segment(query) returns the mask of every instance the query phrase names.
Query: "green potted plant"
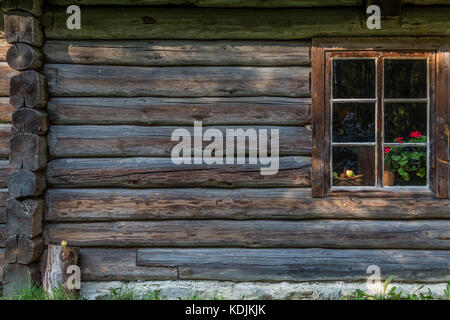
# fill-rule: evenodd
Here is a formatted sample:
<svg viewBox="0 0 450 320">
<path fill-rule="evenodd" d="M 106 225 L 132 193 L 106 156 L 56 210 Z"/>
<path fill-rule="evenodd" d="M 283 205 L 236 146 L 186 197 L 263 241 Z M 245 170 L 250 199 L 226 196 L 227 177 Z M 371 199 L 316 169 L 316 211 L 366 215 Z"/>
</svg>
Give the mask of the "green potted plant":
<svg viewBox="0 0 450 320">
<path fill-rule="evenodd" d="M 426 175 L 427 169 L 427 156 L 426 149 L 424 150 L 420 147 L 387 147 L 384 149 L 385 155 L 385 167 L 384 182 L 385 186 L 390 186 L 394 185 L 395 176 L 401 181 L 396 180 L 399 185 L 403 183 L 408 184 L 413 181 L 420 185 Z M 420 143 L 427 143 L 427 137 L 421 135 L 420 131 L 412 131 L 410 135 L 410 140 L 407 142 Z M 403 143 L 404 139 L 401 137 L 397 137 L 394 142 Z"/>
</svg>

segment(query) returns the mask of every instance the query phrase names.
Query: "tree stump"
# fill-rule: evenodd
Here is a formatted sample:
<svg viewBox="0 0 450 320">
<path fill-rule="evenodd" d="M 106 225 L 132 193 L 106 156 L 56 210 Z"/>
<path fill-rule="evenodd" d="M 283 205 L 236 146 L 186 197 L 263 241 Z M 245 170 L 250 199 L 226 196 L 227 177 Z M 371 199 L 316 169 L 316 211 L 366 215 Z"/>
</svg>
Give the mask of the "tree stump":
<svg viewBox="0 0 450 320">
<path fill-rule="evenodd" d="M 76 294 L 77 290 L 68 288 L 67 285 L 67 280 L 73 275 L 67 272 L 69 267 L 73 265 L 78 265 L 79 252 L 79 248 L 55 245 L 48 244 L 47 261 L 46 268 L 43 280 L 43 286 L 46 292 L 51 296 L 53 296 L 55 290 L 62 289 L 67 294 L 72 297 Z"/>
</svg>

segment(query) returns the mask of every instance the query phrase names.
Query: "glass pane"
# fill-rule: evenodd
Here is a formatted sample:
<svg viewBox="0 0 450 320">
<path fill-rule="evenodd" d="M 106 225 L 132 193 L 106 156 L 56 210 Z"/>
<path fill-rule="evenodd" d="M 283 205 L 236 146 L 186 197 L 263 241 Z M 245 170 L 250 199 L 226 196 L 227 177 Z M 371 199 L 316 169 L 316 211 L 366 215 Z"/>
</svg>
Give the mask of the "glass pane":
<svg viewBox="0 0 450 320">
<path fill-rule="evenodd" d="M 384 151 L 384 186 L 426 186 L 427 182 L 427 147 L 386 147 Z"/>
<path fill-rule="evenodd" d="M 375 98 L 375 59 L 333 59 L 333 98 Z"/>
<path fill-rule="evenodd" d="M 375 186 L 375 147 L 359 146 L 353 146 L 351 147 L 333 147 L 332 164 L 333 162 L 333 186 Z"/>
<path fill-rule="evenodd" d="M 385 136 L 384 140 L 386 143 L 399 142 L 427 142 L 426 132 L 427 134 L 427 103 L 386 103 L 384 113 L 384 130 Z"/>
<path fill-rule="evenodd" d="M 333 103 L 333 128 L 332 132 L 333 136 L 333 142 L 375 142 L 375 104 L 371 103 Z"/>
<path fill-rule="evenodd" d="M 384 98 L 427 98 L 427 59 L 386 59 L 384 62 Z"/>
</svg>

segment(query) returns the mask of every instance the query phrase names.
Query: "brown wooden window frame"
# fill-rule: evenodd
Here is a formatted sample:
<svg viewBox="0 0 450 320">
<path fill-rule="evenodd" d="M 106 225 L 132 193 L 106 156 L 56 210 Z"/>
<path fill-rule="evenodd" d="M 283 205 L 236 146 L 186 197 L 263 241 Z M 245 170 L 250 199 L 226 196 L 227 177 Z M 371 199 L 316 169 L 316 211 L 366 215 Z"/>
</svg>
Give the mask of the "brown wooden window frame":
<svg viewBox="0 0 450 320">
<path fill-rule="evenodd" d="M 312 139 L 312 197 L 337 196 L 349 194 L 354 195 L 361 194 L 365 196 L 396 197 L 427 196 L 444 199 L 449 198 L 449 139 L 448 134 L 449 112 L 449 65 L 450 61 L 449 52 L 449 39 L 445 38 L 329 38 L 325 39 L 313 39 L 311 51 L 312 65 L 312 126 L 313 130 Z M 429 65 L 428 83 L 429 89 L 429 158 L 428 187 L 404 187 L 395 189 L 375 187 L 345 188 L 337 190 L 331 190 L 331 170 L 330 166 L 331 148 L 331 113 L 330 109 L 331 89 L 331 57 L 346 55 L 357 57 L 363 57 L 385 54 L 391 55 L 428 57 Z M 378 161 L 377 166 L 382 166 L 382 162 Z M 378 80 L 382 79 L 378 73 Z M 378 91 L 381 84 L 377 84 Z M 375 107 L 380 108 L 380 104 Z"/>
</svg>

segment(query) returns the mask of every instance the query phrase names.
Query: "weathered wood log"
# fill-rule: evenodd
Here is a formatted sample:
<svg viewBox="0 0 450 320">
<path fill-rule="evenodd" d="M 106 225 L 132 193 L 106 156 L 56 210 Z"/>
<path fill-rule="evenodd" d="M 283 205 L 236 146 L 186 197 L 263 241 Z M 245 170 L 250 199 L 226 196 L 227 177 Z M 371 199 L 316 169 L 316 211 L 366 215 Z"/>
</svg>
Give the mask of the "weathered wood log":
<svg viewBox="0 0 450 320">
<path fill-rule="evenodd" d="M 45 168 L 47 164 L 47 151 L 46 138 L 35 134 L 18 133 L 20 134 L 14 134 L 11 138 L 10 165 L 12 168 L 19 169 L 27 169 L 35 171 Z"/>
<path fill-rule="evenodd" d="M 11 197 L 13 198 L 34 197 L 40 195 L 44 191 L 46 187 L 45 174 L 42 172 L 33 172 L 26 169 L 22 169 L 17 171 L 10 175 L 8 183 L 8 187 Z"/>
<path fill-rule="evenodd" d="M 51 189 L 47 190 L 46 213 L 46 221 L 59 222 L 141 220 L 198 219 L 240 219 L 244 220 L 253 219 L 360 219 L 394 219 L 403 220 L 426 219 L 450 219 L 450 209 L 446 200 L 424 199 L 361 199 L 349 197 L 336 199 L 330 198 L 320 199 L 311 197 L 311 189 L 266 188 L 250 189 L 196 189 L 147 189 L 143 190 L 121 189 Z"/>
<path fill-rule="evenodd" d="M 0 188 L 0 224 L 4 224 L 6 221 L 6 200 L 8 199 L 9 195 L 8 189 L 4 188 Z M 6 181 L 6 185 L 7 187 L 7 183 Z"/>
<path fill-rule="evenodd" d="M 254 124 L 263 125 L 305 125 L 311 123 L 311 100 L 306 98 L 256 97 L 227 98 L 220 98 L 50 98 L 47 107 L 50 121 L 54 124 L 66 124 L 89 125 L 97 124 L 159 125 L 191 125 L 196 121 L 202 121 L 202 125 L 250 125 Z"/>
<path fill-rule="evenodd" d="M 327 6 L 345 6 L 360 5 L 364 3 L 364 0 L 291 0 L 244 0 L 246 1 L 238 0 L 78 0 L 76 4 L 85 5 L 146 5 L 153 5 L 157 6 L 166 5 L 173 5 L 207 7 L 261 7 L 265 8 L 284 7 L 304 7 Z M 69 0 L 48 0 L 49 4 L 56 5 L 69 5 L 74 3 Z M 406 0 L 409 2 L 430 2 L 445 3 L 444 0 Z"/>
<path fill-rule="evenodd" d="M 8 297 L 13 296 L 17 294 L 23 293 L 24 288 L 28 288 L 33 285 L 39 285 L 40 281 L 40 274 L 39 265 L 35 263 L 30 265 L 16 264 L 8 264 L 4 266 L 3 271 L 3 296 Z"/>
<path fill-rule="evenodd" d="M 10 81 L 10 104 L 17 108 L 23 107 L 34 108 L 41 108 L 45 106 L 48 98 L 47 89 L 47 82 L 45 77 L 36 71 L 32 70 L 27 70 L 12 77 Z"/>
<path fill-rule="evenodd" d="M 127 187 L 136 188 L 159 187 L 222 187 L 226 188 L 243 187 L 307 187 L 311 185 L 310 174 L 311 159 L 307 157 L 280 157 L 279 170 L 276 175 L 261 175 L 261 167 L 265 167 L 258 164 L 232 165 L 173 165 L 171 158 L 154 158 L 96 159 L 60 159 L 49 162 L 46 172 L 49 185 L 55 187 Z"/>
<path fill-rule="evenodd" d="M 11 168 L 8 160 L 0 160 L 0 188 L 6 188 L 8 185 L 8 180 L 11 174 L 17 170 Z"/>
<path fill-rule="evenodd" d="M 144 267 L 136 266 L 137 249 L 118 249 L 110 248 L 106 249 L 88 248 L 81 248 L 80 255 L 80 264 L 83 281 L 134 281 L 157 280 L 177 280 L 177 269 L 172 267 Z"/>
<path fill-rule="evenodd" d="M 5 260 L 9 263 L 18 263 L 27 265 L 38 260 L 43 250 L 44 246 L 43 239 L 41 238 L 29 239 L 28 237 L 21 235 L 13 235 L 8 237 L 5 247 Z"/>
<path fill-rule="evenodd" d="M 28 199 L 21 201 L 14 199 L 8 199 L 7 202 L 6 229 L 6 233 L 10 235 L 18 234 L 23 235 L 29 238 L 34 238 L 42 233 L 44 201 L 40 199 Z"/>
<path fill-rule="evenodd" d="M 7 43 L 5 39 L 0 38 L 0 62 L 6 62 L 6 56 L 8 49 L 12 46 L 8 43 Z"/>
<path fill-rule="evenodd" d="M 383 248 L 406 249 L 450 249 L 450 220 L 395 221 L 381 221 L 327 220 L 303 221 L 267 221 L 261 220 L 251 221 L 199 220 L 172 220 L 170 221 L 137 221 L 58 224 L 51 224 L 46 226 L 46 243 L 53 243 L 65 240 L 76 246 L 96 247 L 100 246 L 115 247 L 153 247 L 157 246 L 178 247 L 268 247 L 327 248 Z"/>
<path fill-rule="evenodd" d="M 115 8 L 101 7 L 87 7 L 83 9 L 83 27 L 79 30 L 69 30 L 66 26 L 67 15 L 65 8 L 59 8 L 54 7 L 48 9 L 43 16 L 43 21 L 47 38 L 52 39 L 190 39 L 209 40 L 226 39 L 230 40 L 239 39 L 249 39 L 253 40 L 262 39 L 272 40 L 309 39 L 316 37 L 331 37 L 382 36 L 450 36 L 450 22 L 448 18 L 450 14 L 450 8 L 415 8 L 407 7 L 402 10 L 402 24 L 397 21 L 385 21 L 382 28 L 378 30 L 371 30 L 366 27 L 364 10 L 360 8 L 334 8 L 330 10 L 316 9 L 278 9 L 266 10 L 244 9 L 221 9 L 132 7 L 120 11 Z M 100 14 L 103 19 L 97 19 Z"/>
<path fill-rule="evenodd" d="M 14 76 L 18 74 L 18 72 L 10 67 L 6 62 L 0 62 L 0 96 L 6 97 L 9 96 L 10 86 L 10 79 Z"/>
<path fill-rule="evenodd" d="M 4 224 L 0 224 L 0 248 L 3 248 L 5 245 L 7 234 L 6 236 L 6 232 L 5 225 Z"/>
<path fill-rule="evenodd" d="M 49 94 L 57 96 L 93 96 L 114 97 L 153 96 L 191 97 L 222 96 L 272 96 L 305 97 L 310 96 L 309 67 L 176 67 L 146 67 L 112 66 L 75 65 L 65 64 L 45 64 L 43 71 L 48 80 Z"/>
<path fill-rule="evenodd" d="M 12 123 L 13 121 L 12 130 L 12 135 L 25 133 L 28 134 L 45 135 L 48 130 L 48 120 L 47 113 L 35 109 L 25 108 L 16 109 L 12 116 Z"/>
<path fill-rule="evenodd" d="M 0 125 L 0 157 L 3 158 L 8 158 L 10 150 L 11 127 L 11 125 L 7 124 L 3 125 Z"/>
<path fill-rule="evenodd" d="M 43 42 L 43 33 L 38 19 L 32 15 L 28 13 L 20 11 L 12 11 L 5 13 L 4 17 L 5 25 L 5 38 L 8 43 L 14 43 L 21 42 L 30 44 L 38 47 L 42 46 Z"/>
<path fill-rule="evenodd" d="M 43 50 L 47 63 L 68 63 L 101 65 L 162 66 L 189 66 L 196 65 L 205 66 L 209 65 L 230 66 L 289 66 L 310 65 L 310 58 L 309 54 L 311 43 L 307 41 L 294 41 L 288 42 L 272 41 L 147 41 L 59 41 L 49 40 L 44 45 Z"/>
<path fill-rule="evenodd" d="M 11 123 L 12 119 L 12 115 L 15 109 L 12 105 L 9 104 L 9 98 L 5 97 L 0 97 L 0 122 L 3 123 Z"/>
<path fill-rule="evenodd" d="M 121 126 L 78 126 L 51 126 L 47 140 L 50 155 L 55 158 L 66 157 L 79 157 L 150 156 L 165 156 L 170 157 L 173 148 L 180 141 L 171 141 L 172 132 L 180 127 Z M 279 129 L 279 155 L 310 155 L 311 149 L 311 131 L 308 127 L 269 126 L 265 127 L 259 126 L 242 126 L 242 130 L 254 129 L 257 136 L 260 129 L 267 129 L 268 138 L 271 134 L 271 129 Z M 215 126 L 214 129 L 221 130 L 223 137 L 223 147 L 226 148 L 226 129 L 234 129 L 234 127 L 221 127 Z M 247 141 L 245 148 L 246 153 L 258 152 L 258 146 L 254 144 L 250 145 Z M 191 133 L 191 143 L 193 147 L 194 127 L 182 127 Z M 203 142 L 203 148 L 210 144 L 210 140 Z M 207 131 L 208 127 L 203 127 L 203 131 Z M 268 144 L 269 152 L 271 146 Z"/>
<path fill-rule="evenodd" d="M 179 278 L 185 280 L 220 280 L 243 281 L 367 281 L 367 266 L 376 265 L 380 267 L 383 280 L 392 275 L 396 281 L 417 283 L 418 282 L 446 282 L 450 280 L 448 269 L 448 262 L 450 258 L 450 252 L 442 250 L 425 251 L 417 250 L 379 250 L 367 249 L 363 250 L 353 249 L 348 250 L 324 249 L 249 249 L 225 248 L 203 249 L 170 249 L 138 249 L 137 260 L 137 266 L 146 266 L 173 267 L 178 269 Z"/>
<path fill-rule="evenodd" d="M 80 248 L 55 245 L 49 244 L 47 251 L 47 259 L 46 270 L 43 279 L 43 289 L 52 297 L 56 289 L 57 290 L 63 289 L 69 296 L 73 296 L 76 292 L 76 289 L 71 289 L 67 287 L 67 282 L 71 274 L 68 271 L 69 266 L 78 265 L 79 253 Z"/>
<path fill-rule="evenodd" d="M 37 17 L 39 17 L 42 13 L 44 0 L 2 0 L 2 9 L 6 11 L 18 10 L 22 10 L 32 14 Z"/>
<path fill-rule="evenodd" d="M 24 43 L 16 43 L 10 47 L 7 53 L 6 58 L 7 63 L 8 61 L 9 66 L 16 70 L 38 69 L 42 67 L 43 61 L 43 55 L 41 51 L 37 48 Z"/>
</svg>

